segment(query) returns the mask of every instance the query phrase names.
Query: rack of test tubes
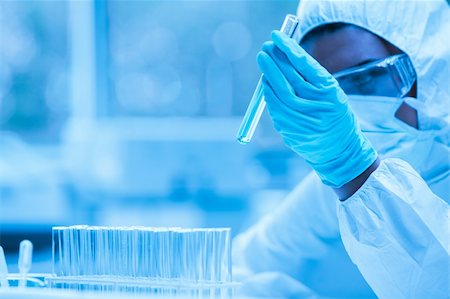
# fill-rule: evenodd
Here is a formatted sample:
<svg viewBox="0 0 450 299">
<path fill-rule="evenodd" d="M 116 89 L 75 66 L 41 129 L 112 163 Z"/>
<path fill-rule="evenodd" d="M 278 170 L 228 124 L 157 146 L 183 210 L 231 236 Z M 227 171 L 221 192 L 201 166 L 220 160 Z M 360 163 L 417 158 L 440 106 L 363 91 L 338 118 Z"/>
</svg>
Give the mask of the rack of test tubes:
<svg viewBox="0 0 450 299">
<path fill-rule="evenodd" d="M 53 274 L 41 275 L 41 280 L 32 277 L 33 275 L 27 274 L 31 267 L 32 245 L 29 241 L 22 241 L 19 256 L 19 270 L 17 286 L 24 286 L 34 280 L 33 287 L 81 292 L 127 296 L 134 295 L 143 295 L 147 298 L 232 298 L 237 284 L 232 282 L 231 263 L 231 233 L 229 228 L 200 228 L 194 229 L 133 226 L 129 227 L 114 227 L 78 225 L 74 226 L 60 226 L 52 228 L 53 250 L 52 258 Z M 2 262 L 2 251 L 0 253 L 1 286 L 7 286 L 14 275 L 7 275 L 6 262 Z"/>
</svg>

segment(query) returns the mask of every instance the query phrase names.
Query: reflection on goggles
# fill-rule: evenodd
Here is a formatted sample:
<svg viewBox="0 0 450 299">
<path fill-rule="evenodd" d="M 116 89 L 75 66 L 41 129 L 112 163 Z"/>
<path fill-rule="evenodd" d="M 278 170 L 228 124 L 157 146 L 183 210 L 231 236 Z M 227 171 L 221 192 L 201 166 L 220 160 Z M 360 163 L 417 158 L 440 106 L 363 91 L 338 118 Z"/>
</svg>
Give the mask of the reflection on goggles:
<svg viewBox="0 0 450 299">
<path fill-rule="evenodd" d="M 412 63 L 406 54 L 398 54 L 379 60 L 371 62 L 366 64 L 341 71 L 333 74 L 340 86 L 347 94 L 360 95 L 370 95 L 400 97 L 401 98 L 407 94 L 416 80 L 416 74 Z"/>
</svg>

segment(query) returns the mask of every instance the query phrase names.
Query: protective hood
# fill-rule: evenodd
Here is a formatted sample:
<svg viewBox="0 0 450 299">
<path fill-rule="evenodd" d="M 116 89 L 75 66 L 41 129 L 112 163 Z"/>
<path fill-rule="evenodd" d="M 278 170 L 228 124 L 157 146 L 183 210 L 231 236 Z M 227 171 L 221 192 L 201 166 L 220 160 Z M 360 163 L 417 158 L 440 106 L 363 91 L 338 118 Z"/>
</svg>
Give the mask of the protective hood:
<svg viewBox="0 0 450 299">
<path fill-rule="evenodd" d="M 450 8 L 445 0 L 426 1 L 414 0 L 400 0 L 394 1 L 390 0 L 344 1 L 301 0 L 298 9 L 298 14 L 300 21 L 301 38 L 311 30 L 318 26 L 329 23 L 342 22 L 352 24 L 363 28 L 385 39 L 407 54 L 412 61 L 417 73 L 417 100 L 421 103 L 419 113 L 419 127 L 426 124 L 421 123 L 421 113 L 429 118 L 439 118 L 449 124 L 450 86 L 449 82 L 450 72 L 450 45 L 448 41 L 450 34 Z"/>
</svg>

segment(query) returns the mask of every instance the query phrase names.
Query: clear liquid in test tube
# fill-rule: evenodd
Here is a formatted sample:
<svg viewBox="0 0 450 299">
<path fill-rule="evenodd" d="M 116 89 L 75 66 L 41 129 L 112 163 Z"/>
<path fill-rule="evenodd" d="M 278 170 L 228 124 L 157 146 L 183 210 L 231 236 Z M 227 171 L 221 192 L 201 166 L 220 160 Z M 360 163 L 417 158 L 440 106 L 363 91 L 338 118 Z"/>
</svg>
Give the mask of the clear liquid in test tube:
<svg viewBox="0 0 450 299">
<path fill-rule="evenodd" d="M 246 144 L 250 142 L 253 135 L 260 119 L 266 104 L 264 97 L 262 81 L 262 75 L 258 83 L 250 102 L 243 119 L 238 132 L 237 136 L 237 140 L 242 144 Z M 292 38 L 296 32 L 299 22 L 297 17 L 289 14 L 286 17 L 282 26 L 280 30 Z"/>
</svg>

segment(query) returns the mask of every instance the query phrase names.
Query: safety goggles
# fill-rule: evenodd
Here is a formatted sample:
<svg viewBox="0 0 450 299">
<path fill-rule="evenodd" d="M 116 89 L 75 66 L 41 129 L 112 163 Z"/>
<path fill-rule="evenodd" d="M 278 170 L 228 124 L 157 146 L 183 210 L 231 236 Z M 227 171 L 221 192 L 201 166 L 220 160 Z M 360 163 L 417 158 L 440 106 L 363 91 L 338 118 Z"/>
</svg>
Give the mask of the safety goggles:
<svg viewBox="0 0 450 299">
<path fill-rule="evenodd" d="M 333 74 L 344 92 L 351 95 L 371 95 L 397 97 L 404 97 L 409 91 L 416 80 L 416 74 L 412 63 L 406 54 L 399 54 L 378 60 L 359 66 L 347 69 Z"/>
</svg>

